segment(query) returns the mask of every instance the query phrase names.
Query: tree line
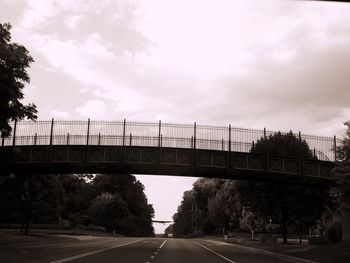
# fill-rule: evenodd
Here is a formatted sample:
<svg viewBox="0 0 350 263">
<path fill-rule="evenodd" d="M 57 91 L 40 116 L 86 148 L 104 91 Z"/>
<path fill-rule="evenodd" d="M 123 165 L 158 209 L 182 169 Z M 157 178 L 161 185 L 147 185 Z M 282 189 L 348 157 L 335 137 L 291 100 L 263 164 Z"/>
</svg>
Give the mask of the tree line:
<svg viewBox="0 0 350 263">
<path fill-rule="evenodd" d="M 90 226 L 100 226 L 108 232 L 113 232 L 128 236 L 154 236 L 152 221 L 154 214 L 153 206 L 148 202 L 144 192 L 144 186 L 133 175 L 106 174 L 102 175 L 17 175 L 4 181 L 0 186 L 0 223 L 7 224 L 21 224 L 23 231 L 28 232 L 30 224 L 51 224 L 71 228 L 79 227 L 89 229 L 97 229 Z"/>
<path fill-rule="evenodd" d="M 301 243 L 302 234 L 309 233 L 310 229 L 323 234 L 328 230 L 335 231 L 333 223 L 334 217 L 344 211 L 350 211 L 350 181 L 349 177 L 350 171 L 350 122 L 346 122 L 347 132 L 343 140 L 342 145 L 337 147 L 337 163 L 330 176 L 335 178 L 336 183 L 334 187 L 317 188 L 303 186 L 257 181 L 237 181 L 220 179 L 200 178 L 193 185 L 192 189 L 184 193 L 182 201 L 173 217 L 174 224 L 169 227 L 165 232 L 172 233 L 176 236 L 188 236 L 204 234 L 222 234 L 232 231 L 250 231 L 253 239 L 255 232 L 271 233 L 276 232 L 283 234 L 283 243 L 287 243 L 288 233 L 298 234 Z M 250 152 L 255 153 L 307 159 L 315 159 L 306 142 L 291 132 L 285 135 L 277 133 L 266 138 L 262 138 L 253 145 Z"/>
</svg>

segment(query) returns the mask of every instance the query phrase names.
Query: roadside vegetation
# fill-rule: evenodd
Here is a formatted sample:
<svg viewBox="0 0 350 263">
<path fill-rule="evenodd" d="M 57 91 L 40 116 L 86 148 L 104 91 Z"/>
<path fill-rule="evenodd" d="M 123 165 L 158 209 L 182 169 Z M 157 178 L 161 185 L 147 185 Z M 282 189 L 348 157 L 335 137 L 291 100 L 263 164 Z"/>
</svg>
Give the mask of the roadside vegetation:
<svg viewBox="0 0 350 263">
<path fill-rule="evenodd" d="M 322 188 L 317 187 L 289 185 L 255 181 L 235 181 L 229 180 L 200 178 L 193 185 L 192 189 L 184 193 L 182 201 L 173 217 L 174 223 L 165 231 L 170 232 L 179 237 L 206 235 L 225 235 L 235 237 L 250 235 L 250 239 L 255 240 L 258 234 L 269 236 L 281 236 L 283 243 L 288 243 L 288 238 L 299 239 L 300 244 L 306 235 L 312 243 L 319 243 L 336 242 L 341 240 L 341 225 L 340 220 L 342 213 L 349 211 L 350 203 L 350 122 L 344 123 L 348 128 L 341 145 L 337 148 L 337 163 L 330 176 L 336 179 L 336 185 Z M 251 149 L 251 153 L 266 153 L 270 155 L 280 155 L 290 157 L 312 159 L 316 158 L 306 143 L 290 132 L 287 136 L 279 133 L 260 139 Z"/>
<path fill-rule="evenodd" d="M 153 207 L 148 202 L 144 192 L 144 186 L 132 175 L 107 174 L 105 175 L 17 175 L 13 178 L 7 179 L 0 187 L 0 227 L 21 227 L 22 231 L 28 233 L 31 225 L 35 224 L 43 228 L 97 230 L 110 232 L 127 236 L 154 236 L 152 221 L 154 214 Z"/>
</svg>

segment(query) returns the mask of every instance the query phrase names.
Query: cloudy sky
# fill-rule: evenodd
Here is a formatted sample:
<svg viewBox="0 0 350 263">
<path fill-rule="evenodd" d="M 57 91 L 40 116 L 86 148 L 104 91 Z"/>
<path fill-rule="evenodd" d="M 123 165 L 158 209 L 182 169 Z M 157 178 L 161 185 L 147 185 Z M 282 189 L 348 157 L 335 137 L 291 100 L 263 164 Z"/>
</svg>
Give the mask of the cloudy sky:
<svg viewBox="0 0 350 263">
<path fill-rule="evenodd" d="M 350 4 L 341 3 L 277 0 L 226 0 L 213 1 L 199 0 L 142 0 L 137 1 L 115 0 L 0 0 L 0 22 L 10 22 L 13 26 L 12 32 L 13 40 L 26 46 L 35 60 L 30 69 L 31 83 L 25 88 L 25 101 L 36 103 L 40 119 L 88 119 L 155 121 L 228 125 L 247 128 L 267 128 L 273 130 L 291 130 L 328 136 L 344 134 L 343 122 L 350 119 Z M 189 178 L 138 176 L 144 184 L 149 200 L 155 206 L 157 219 L 168 220 L 176 210 L 184 190 L 189 189 L 195 179 Z M 157 226 L 157 231 L 161 231 L 162 226 Z"/>
</svg>

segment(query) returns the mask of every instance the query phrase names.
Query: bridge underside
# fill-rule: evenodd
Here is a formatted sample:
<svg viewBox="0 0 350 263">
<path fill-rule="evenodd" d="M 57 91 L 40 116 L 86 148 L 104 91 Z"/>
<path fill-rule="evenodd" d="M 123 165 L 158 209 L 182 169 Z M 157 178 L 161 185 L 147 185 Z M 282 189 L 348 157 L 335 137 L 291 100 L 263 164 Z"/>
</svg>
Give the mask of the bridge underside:
<svg viewBox="0 0 350 263">
<path fill-rule="evenodd" d="M 104 173 L 166 175 L 233 179 L 254 180 L 312 186 L 313 187 L 327 187 L 332 181 L 329 177 L 329 173 L 332 168 L 333 164 L 328 162 L 259 155 L 248 153 L 208 150 L 177 148 L 151 147 L 123 146 L 94 146 L 62 145 L 38 146 L 8 146 L 0 147 L 0 169 L 2 176 L 10 173 L 19 174 L 67 174 L 90 173 Z"/>
</svg>

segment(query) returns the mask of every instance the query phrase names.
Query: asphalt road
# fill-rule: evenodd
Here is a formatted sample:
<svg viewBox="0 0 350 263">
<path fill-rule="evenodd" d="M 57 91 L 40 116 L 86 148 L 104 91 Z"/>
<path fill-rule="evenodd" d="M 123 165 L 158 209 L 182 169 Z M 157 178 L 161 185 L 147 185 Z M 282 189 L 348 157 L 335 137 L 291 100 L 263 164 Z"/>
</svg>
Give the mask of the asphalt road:
<svg viewBox="0 0 350 263">
<path fill-rule="evenodd" d="M 61 237 L 38 237 L 30 239 L 21 238 L 3 239 L 0 240 L 0 263 L 6 263 L 19 262 L 32 263 L 36 262 L 55 263 L 71 262 L 72 263 L 137 263 L 201 263 L 249 263 L 253 262 L 264 263 L 288 262 L 303 263 L 312 262 L 290 257 L 288 257 L 273 253 L 250 249 L 234 245 L 211 241 L 198 239 L 133 238 L 115 237 L 81 237 L 77 236 L 73 238 Z"/>
</svg>

